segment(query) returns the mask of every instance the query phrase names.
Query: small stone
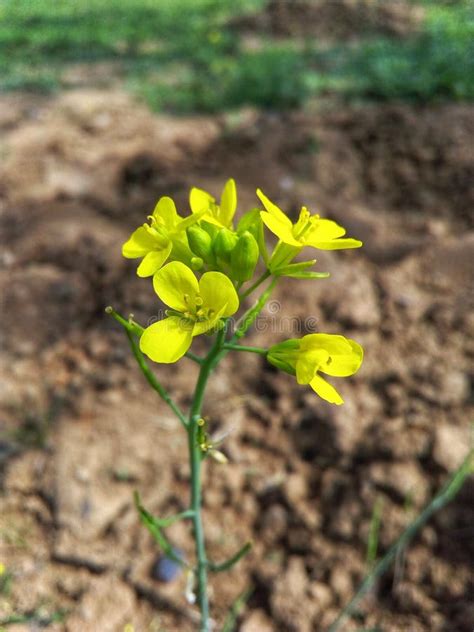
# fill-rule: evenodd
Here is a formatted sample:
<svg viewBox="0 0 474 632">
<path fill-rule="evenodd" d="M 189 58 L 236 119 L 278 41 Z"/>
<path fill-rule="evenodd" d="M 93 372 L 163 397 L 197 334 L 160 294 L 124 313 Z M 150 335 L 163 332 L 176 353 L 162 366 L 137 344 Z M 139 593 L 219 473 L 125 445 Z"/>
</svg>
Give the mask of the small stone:
<svg viewBox="0 0 474 632">
<path fill-rule="evenodd" d="M 272 543 L 278 540 L 286 533 L 288 524 L 288 517 L 286 509 L 281 504 L 273 504 L 264 514 L 262 521 L 262 537 L 266 543 Z"/>
<path fill-rule="evenodd" d="M 297 473 L 289 475 L 284 483 L 283 490 L 289 502 L 296 505 L 307 496 L 307 484 L 305 478 L 301 475 Z"/>
<path fill-rule="evenodd" d="M 181 566 L 173 559 L 167 556 L 159 556 L 154 562 L 152 566 L 150 576 L 151 574 L 152 579 L 167 583 L 171 582 L 179 576 L 181 572 Z M 173 549 L 173 551 L 180 559 L 184 555 L 180 549 Z"/>
<path fill-rule="evenodd" d="M 337 565 L 332 569 L 329 584 L 341 603 L 346 602 L 352 593 L 353 589 L 353 583 L 350 574 L 347 569 L 340 565 Z"/>
<path fill-rule="evenodd" d="M 271 597 L 272 619 L 281 625 L 275 627 L 290 632 L 310 632 L 312 628 L 312 620 L 318 609 L 315 603 L 307 598 L 307 593 L 309 584 L 303 557 L 294 556 L 289 559 L 286 571 L 276 579 Z"/>
<path fill-rule="evenodd" d="M 263 610 L 259 609 L 252 612 L 245 620 L 240 629 L 241 632 L 273 632 L 273 628 L 271 622 Z"/>
<path fill-rule="evenodd" d="M 316 581 L 311 583 L 309 590 L 311 596 L 317 604 L 321 611 L 325 611 L 332 602 L 333 600 L 331 591 L 329 587 L 325 584 L 321 582 Z"/>
<path fill-rule="evenodd" d="M 468 426 L 464 427 L 455 426 L 447 423 L 437 425 L 435 432 L 435 436 L 433 452 L 433 457 L 436 463 L 448 471 L 454 471 L 462 462 L 468 453 L 470 446 L 470 430 Z"/>
<path fill-rule="evenodd" d="M 429 490 L 429 484 L 427 478 L 424 473 L 416 463 L 412 462 L 398 462 L 394 463 L 373 463 L 369 469 L 369 477 L 378 486 L 389 490 L 396 493 L 400 501 L 409 501 L 413 503 L 417 506 L 425 501 Z"/>
</svg>

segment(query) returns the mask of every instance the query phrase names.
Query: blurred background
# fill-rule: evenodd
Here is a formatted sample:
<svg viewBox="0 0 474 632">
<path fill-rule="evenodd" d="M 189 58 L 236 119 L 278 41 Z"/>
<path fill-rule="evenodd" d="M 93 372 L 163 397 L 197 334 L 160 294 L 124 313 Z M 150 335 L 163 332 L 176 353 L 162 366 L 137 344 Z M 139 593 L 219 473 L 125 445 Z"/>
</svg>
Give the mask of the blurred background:
<svg viewBox="0 0 474 632">
<path fill-rule="evenodd" d="M 474 177 L 474 4 L 466 0 L 106 0 L 3 0 L 0 5 L 0 163 L 2 346 L 0 397 L 0 629 L 17 632 L 42 629 L 77 632 L 188 632 L 196 628 L 196 613 L 184 598 L 186 577 L 163 574 L 157 549 L 136 518 L 131 492 L 138 489 L 148 510 L 162 516 L 185 508 L 188 499 L 187 438 L 135 366 L 122 333 L 103 311 L 107 304 L 145 324 L 158 308 L 150 283 L 136 278 L 135 263 L 121 258 L 121 245 L 163 195 L 172 195 L 184 215 L 191 185 L 219 194 L 228 176 L 237 179 L 240 212 L 256 205 L 257 186 L 294 216 L 302 204 L 345 225 L 350 235 L 365 241 L 363 250 L 319 254 L 318 269 L 331 271 L 330 280 L 281 282 L 259 330 L 249 334 L 250 344 L 264 345 L 319 330 L 353 337 L 364 345 L 367 355 L 361 372 L 341 385 L 345 406 L 331 408 L 287 375 L 277 373 L 259 357 L 227 358 L 211 383 L 206 408 L 212 433 L 227 434 L 222 448 L 231 462 L 226 466 L 208 462 L 205 472 L 205 519 L 210 556 L 220 561 L 252 538 L 254 551 L 227 576 L 211 582 L 212 610 L 220 631 L 230 606 L 238 600 L 235 629 L 244 632 L 322 632 L 352 595 L 361 579 L 469 452 L 472 414 L 473 298 L 472 289 Z M 437 513 L 342 629 L 363 632 L 472 632 L 473 486 L 467 483 L 454 503 Z M 157 367 L 158 376 L 183 406 L 189 403 L 196 368 L 186 359 L 178 367 Z M 193 543 L 184 524 L 169 528 L 170 539 L 188 556 Z"/>
</svg>

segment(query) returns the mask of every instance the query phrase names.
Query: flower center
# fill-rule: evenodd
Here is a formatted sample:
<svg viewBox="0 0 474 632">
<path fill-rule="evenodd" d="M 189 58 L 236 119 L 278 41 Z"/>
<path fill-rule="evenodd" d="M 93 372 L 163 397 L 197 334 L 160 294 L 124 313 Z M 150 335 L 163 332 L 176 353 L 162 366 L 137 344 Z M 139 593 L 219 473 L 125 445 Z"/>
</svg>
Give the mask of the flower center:
<svg viewBox="0 0 474 632">
<path fill-rule="evenodd" d="M 183 314 L 184 318 L 190 321 L 191 323 L 202 322 L 212 319 L 215 314 L 215 310 L 207 307 L 203 307 L 203 298 L 197 293 L 193 302 L 188 294 L 184 294 L 183 298 L 185 303 L 188 308 Z"/>
<path fill-rule="evenodd" d="M 319 215 L 313 215 L 313 217 L 305 206 L 301 210 L 297 223 L 293 226 L 293 236 L 298 240 L 304 243 L 306 240 L 307 234 L 314 226 L 319 219 Z"/>
<path fill-rule="evenodd" d="M 161 249 L 165 248 L 169 243 L 170 240 L 167 229 L 162 224 L 158 222 L 156 218 L 152 216 L 149 216 L 150 224 L 145 224 L 143 225 L 146 230 L 151 237 L 156 241 L 157 245 Z"/>
</svg>

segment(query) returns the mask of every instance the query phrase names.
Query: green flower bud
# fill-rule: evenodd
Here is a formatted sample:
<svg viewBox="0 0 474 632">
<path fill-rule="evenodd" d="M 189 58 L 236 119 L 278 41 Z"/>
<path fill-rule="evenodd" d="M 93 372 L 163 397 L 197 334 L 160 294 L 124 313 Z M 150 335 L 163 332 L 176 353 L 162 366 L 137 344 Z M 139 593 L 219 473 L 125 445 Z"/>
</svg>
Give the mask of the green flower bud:
<svg viewBox="0 0 474 632">
<path fill-rule="evenodd" d="M 230 262 L 231 253 L 237 242 L 237 235 L 226 228 L 222 228 L 218 233 L 213 242 L 213 251 L 219 263 L 229 264 Z"/>
<path fill-rule="evenodd" d="M 233 278 L 238 281 L 242 282 L 247 281 L 252 278 L 259 256 L 259 249 L 257 241 L 249 231 L 244 231 L 239 237 L 234 249 L 231 251 L 231 266 Z"/>
<path fill-rule="evenodd" d="M 201 269 L 203 267 L 204 263 L 203 259 L 200 257 L 192 257 L 191 260 L 191 268 L 196 271 Z"/>
<path fill-rule="evenodd" d="M 267 356 L 268 362 L 277 368 L 292 375 L 296 374 L 295 366 L 300 344 L 299 339 L 290 339 L 272 346 L 268 351 Z"/>
<path fill-rule="evenodd" d="M 213 224 L 204 220 L 202 220 L 200 224 L 200 227 L 208 233 L 212 241 L 216 236 L 220 229 L 216 224 Z"/>
<path fill-rule="evenodd" d="M 256 239 L 262 222 L 259 209 L 253 209 L 246 212 L 241 218 L 238 224 L 237 228 L 237 232 L 240 234 L 246 231 L 251 232 Z"/>
<path fill-rule="evenodd" d="M 186 232 L 187 234 L 189 245 L 194 254 L 206 261 L 212 260 L 212 242 L 211 237 L 208 232 L 196 225 L 193 225 L 188 228 Z"/>
<path fill-rule="evenodd" d="M 267 264 L 268 258 L 264 236 L 263 223 L 260 214 L 260 209 L 252 209 L 244 214 L 240 220 L 237 229 L 238 234 L 241 234 L 247 231 L 251 233 L 255 239 L 259 247 L 260 253 Z"/>
</svg>

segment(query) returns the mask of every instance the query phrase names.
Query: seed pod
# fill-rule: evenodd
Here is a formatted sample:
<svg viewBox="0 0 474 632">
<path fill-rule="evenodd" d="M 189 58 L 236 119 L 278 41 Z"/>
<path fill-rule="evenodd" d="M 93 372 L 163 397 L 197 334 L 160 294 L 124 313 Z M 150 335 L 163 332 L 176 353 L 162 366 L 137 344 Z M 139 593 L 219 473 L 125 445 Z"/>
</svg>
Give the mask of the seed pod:
<svg viewBox="0 0 474 632">
<path fill-rule="evenodd" d="M 231 254 L 237 242 L 237 235 L 231 231 L 223 227 L 218 233 L 213 242 L 213 251 L 219 263 L 229 264 L 230 262 Z"/>
<path fill-rule="evenodd" d="M 187 234 L 189 245 L 194 254 L 204 260 L 209 261 L 212 257 L 212 241 L 210 235 L 204 230 L 197 225 L 193 225 L 188 228 L 186 232 Z"/>
<path fill-rule="evenodd" d="M 240 236 L 231 254 L 231 266 L 233 278 L 238 281 L 243 282 L 252 278 L 259 256 L 259 248 L 257 242 L 254 237 L 249 231 L 245 231 Z"/>
</svg>

